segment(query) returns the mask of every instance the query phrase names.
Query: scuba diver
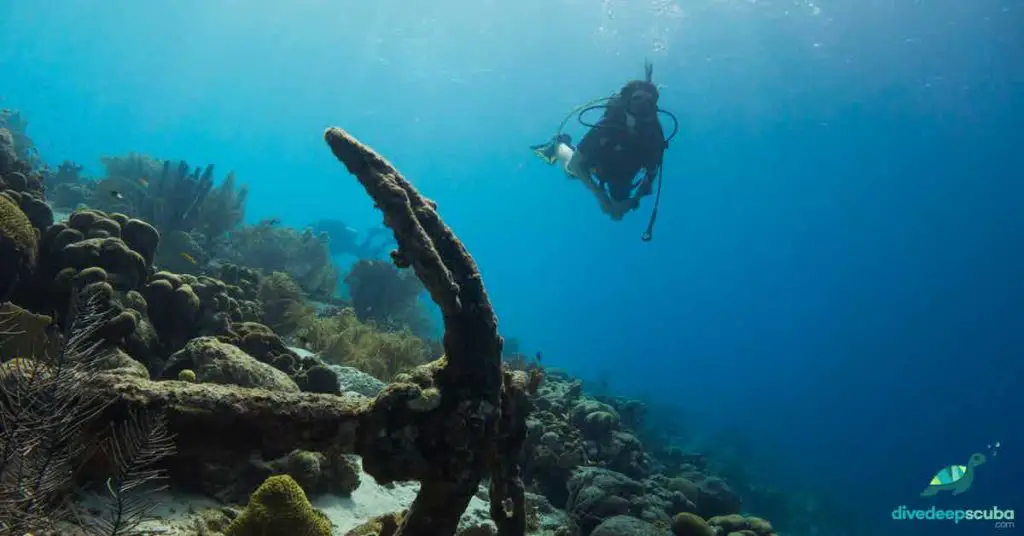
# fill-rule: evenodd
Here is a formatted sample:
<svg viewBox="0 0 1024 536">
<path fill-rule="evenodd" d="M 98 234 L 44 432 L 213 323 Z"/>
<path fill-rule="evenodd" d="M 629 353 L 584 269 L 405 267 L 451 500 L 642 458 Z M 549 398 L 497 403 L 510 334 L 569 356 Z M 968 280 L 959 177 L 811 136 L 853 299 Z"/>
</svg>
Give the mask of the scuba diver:
<svg viewBox="0 0 1024 536">
<path fill-rule="evenodd" d="M 661 177 L 663 155 L 668 143 L 678 130 L 678 122 L 673 114 L 658 108 L 659 90 L 652 82 L 653 66 L 645 62 L 645 80 L 631 80 L 617 93 L 608 98 L 597 99 L 576 108 L 563 120 L 556 133 L 548 142 L 530 147 L 535 154 L 550 165 L 560 163 L 568 176 L 578 179 L 595 195 L 603 211 L 618 221 L 630 210 L 638 208 L 640 199 L 652 193 L 654 182 Z M 577 146 L 573 146 L 571 136 L 561 131 L 572 115 L 577 115 L 580 123 L 590 128 Z M 601 108 L 605 111 L 595 126 L 582 120 L 583 113 Z M 674 120 L 673 132 L 666 138 L 658 116 L 661 112 Z M 657 198 L 647 230 L 643 236 L 644 241 L 651 240 L 658 204 Z M 658 181 L 658 195 L 660 199 L 661 181 Z M 637 180 L 640 170 L 643 175 Z"/>
<path fill-rule="evenodd" d="M 362 259 L 370 259 L 381 258 L 392 242 L 387 228 L 381 227 L 370 228 L 360 242 L 357 230 L 350 227 L 343 221 L 332 218 L 316 220 L 310 226 L 315 233 L 326 233 L 329 237 L 329 252 L 332 256 L 349 255 Z"/>
</svg>

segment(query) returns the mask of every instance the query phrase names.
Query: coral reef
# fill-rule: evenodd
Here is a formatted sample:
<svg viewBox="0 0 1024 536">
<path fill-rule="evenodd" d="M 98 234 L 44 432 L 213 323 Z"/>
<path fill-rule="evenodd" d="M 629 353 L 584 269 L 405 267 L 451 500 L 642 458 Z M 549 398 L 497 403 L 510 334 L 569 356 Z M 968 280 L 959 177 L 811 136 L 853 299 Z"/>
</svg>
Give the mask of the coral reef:
<svg viewBox="0 0 1024 536">
<path fill-rule="evenodd" d="M 282 392 L 299 392 L 299 388 L 287 374 L 250 356 L 234 345 L 222 342 L 212 337 L 199 337 L 191 340 L 180 350 L 171 356 L 161 376 L 167 379 L 174 379 L 187 370 L 192 371 L 193 381 L 258 388 Z"/>
<path fill-rule="evenodd" d="M 15 160 L 20 167 L 19 171 L 30 171 L 36 169 L 41 163 L 41 159 L 31 139 L 27 133 L 28 122 L 19 112 L 3 108 L 0 112 L 0 169 L 4 169 L 6 165 Z M 5 151 L 3 147 L 11 148 Z M 5 137 L 8 141 L 3 141 Z"/>
<path fill-rule="evenodd" d="M 295 354 L 266 326 L 233 320 L 241 316 L 223 281 L 205 277 L 151 271 L 145 253 L 153 250 L 150 241 L 130 246 L 124 232 L 130 217 L 87 210 L 74 213 L 68 222 L 47 230 L 43 238 L 44 282 L 65 292 L 60 298 L 72 303 L 81 291 L 110 314 L 84 339 L 100 341 L 113 352 L 101 367 L 75 381 L 74 391 L 109 402 L 96 411 L 95 422 L 123 421 L 123 416 L 145 411 L 161 416 L 173 436 L 176 453 L 168 465 L 178 481 L 216 467 L 216 460 L 247 458 L 255 451 L 271 458 L 298 450 L 324 454 L 349 452 L 361 455 L 364 469 L 380 483 L 418 479 L 422 488 L 402 519 L 397 534 L 453 534 L 462 513 L 485 475 L 490 477 L 491 514 L 501 535 L 524 534 L 526 517 L 518 465 L 525 434 L 526 374 L 501 371 L 501 337 L 474 262 L 427 201 L 384 160 L 339 130 L 331 129 L 325 137 L 337 157 L 357 176 L 395 229 L 400 248 L 395 258 L 402 266 L 412 266 L 443 311 L 445 320 L 445 357 L 417 369 L 403 381 L 387 386 L 374 400 L 296 391 L 282 377 L 254 364 L 261 361 L 290 376 L 301 389 L 303 382 L 339 389 L 336 375 L 313 359 Z M 118 347 L 143 319 L 150 320 L 160 343 L 156 358 L 173 349 L 165 364 L 146 362 L 150 370 L 166 368 L 166 379 L 154 380 Z M 184 370 L 192 370 L 197 381 L 175 381 Z M 281 495 L 296 498 L 297 483 Z M 312 457 L 300 456 L 307 467 L 298 473 L 307 474 Z"/>
<path fill-rule="evenodd" d="M 159 247 L 147 257 L 147 261 L 161 270 L 177 274 L 210 275 L 211 261 L 241 265 L 262 273 L 285 272 L 296 280 L 310 297 L 326 301 L 332 300 L 338 283 L 338 268 L 330 262 L 326 234 L 314 235 L 312 230 L 298 231 L 280 227 L 271 219 L 249 227 L 242 224 L 248 191 L 246 185 L 238 186 L 234 173 L 228 173 L 218 185 L 214 179 L 214 167 L 193 168 L 185 161 L 161 161 L 148 156 L 132 153 L 127 155 L 101 158 L 106 173 L 100 180 L 80 177 L 81 167 L 66 161 L 55 171 L 45 170 L 46 181 L 55 192 L 54 205 L 66 210 L 76 210 L 85 204 L 95 210 L 146 221 L 160 233 Z M 47 207 L 15 199 L 41 232 L 53 222 Z M 23 180 L 14 182 L 33 184 L 33 176 L 18 171 Z M 40 200 L 42 183 L 39 178 L 38 185 Z M 249 315 L 249 320 L 258 320 L 258 315 Z"/>
<path fill-rule="evenodd" d="M 307 295 L 314 299 L 328 301 L 335 295 L 339 274 L 338 269 L 330 260 L 326 236 L 316 235 L 309 229 L 301 231 L 279 226 L 274 221 L 266 221 L 256 225 L 240 227 L 231 231 L 222 257 L 230 262 L 259 270 L 266 274 L 283 271 L 296 281 Z"/>
<path fill-rule="evenodd" d="M 84 387 L 93 379 L 107 375 L 139 379 L 121 368 L 122 360 L 94 336 L 112 320 L 103 293 L 82 291 L 81 301 L 75 300 L 68 319 L 69 323 L 59 349 L 51 356 L 28 356 L 10 360 L 0 365 L 0 463 L 0 526 L 5 534 L 21 534 L 50 529 L 72 508 L 68 493 L 75 489 L 87 487 L 89 482 L 104 482 L 109 503 L 107 510 L 98 515 L 90 512 L 77 512 L 76 516 L 96 528 L 99 534 L 129 534 L 153 507 L 147 493 L 164 474 L 153 465 L 173 453 L 173 446 L 162 415 L 143 408 L 132 408 L 124 412 L 111 412 L 111 397 Z"/>
<path fill-rule="evenodd" d="M 259 272 L 246 267 L 228 263 L 220 263 L 217 268 L 218 278 L 226 284 L 228 295 L 238 303 L 242 321 L 262 323 L 264 319 L 264 313 L 259 294 L 262 278 Z"/>
<path fill-rule="evenodd" d="M 157 264 L 163 269 L 187 273 L 192 272 L 222 245 L 228 232 L 240 224 L 243 218 L 247 189 L 244 185 L 236 189 L 235 174 L 229 172 L 218 186 L 214 186 L 213 165 L 192 169 L 185 160 L 174 165 L 169 159 L 161 164 L 149 157 L 130 155 L 126 157 L 110 157 L 102 159 L 108 176 L 97 185 L 98 199 L 110 210 L 122 211 L 148 221 L 164 235 L 163 245 L 158 253 Z"/>
<path fill-rule="evenodd" d="M 386 329 L 394 329 L 409 328 L 415 335 L 426 338 L 429 336 L 430 326 L 424 311 L 419 307 L 418 297 L 423 290 L 423 286 L 414 274 L 400 270 L 388 261 L 361 259 L 352 266 L 343 281 L 348 285 L 352 306 L 359 319 L 365 322 L 369 321 Z"/>
<path fill-rule="evenodd" d="M 667 526 L 671 517 L 662 504 L 655 503 L 645 491 L 643 483 L 631 479 L 619 473 L 605 469 L 590 467 L 576 469 L 569 481 L 569 497 L 566 508 L 573 517 L 584 534 L 589 534 L 605 519 L 619 515 L 628 515 L 651 522 Z"/>
<path fill-rule="evenodd" d="M 17 289 L 25 290 L 26 284 L 32 276 L 38 257 L 38 236 L 54 222 L 52 212 L 44 201 L 44 190 L 41 176 L 33 171 L 34 165 L 23 160 L 25 147 L 18 144 L 30 143 L 23 135 L 20 139 L 2 126 L 13 121 L 23 128 L 18 116 L 5 110 L 0 116 L 0 301 L 10 299 Z"/>
<path fill-rule="evenodd" d="M 308 318 L 314 314 L 314 310 L 306 304 L 303 289 L 285 272 L 273 272 L 259 283 L 257 297 L 261 305 L 264 322 L 276 332 L 285 335 L 293 334 L 304 322 L 312 322 Z"/>
<path fill-rule="evenodd" d="M 148 222 L 163 235 L 159 250 L 151 260 L 163 269 L 176 272 L 198 274 L 201 267 L 213 256 L 224 241 L 228 232 L 242 223 L 247 192 L 246 186 L 237 187 L 234 173 L 228 173 L 219 185 L 214 186 L 213 165 L 192 169 L 185 160 L 174 163 L 132 153 L 124 156 L 102 158 L 106 176 L 98 180 L 89 180 L 79 176 L 81 168 L 67 161 L 55 171 L 48 174 L 48 182 L 55 191 L 55 205 L 64 209 L 75 209 L 83 204 L 102 211 L 125 214 Z"/>
<path fill-rule="evenodd" d="M 407 330 L 396 332 L 381 331 L 372 325 L 361 322 L 352 309 L 344 309 L 332 316 L 310 318 L 296 330 L 296 336 L 311 350 L 318 353 L 326 362 L 343 366 L 351 366 L 386 382 L 390 381 L 399 373 L 426 362 L 428 347 L 423 341 Z"/>
<path fill-rule="evenodd" d="M 142 221 L 131 219 L 122 214 L 111 214 L 90 210 L 80 210 L 71 214 L 67 221 L 50 226 L 40 239 L 41 276 L 44 286 L 61 295 L 66 295 L 70 290 L 71 281 L 83 271 L 90 269 L 101 269 L 105 272 L 107 281 L 116 289 L 121 291 L 138 290 L 148 276 L 150 260 L 160 238 L 155 229 Z"/>
<path fill-rule="evenodd" d="M 152 275 L 140 292 L 148 303 L 161 303 L 161 308 L 149 311 L 150 317 L 160 336 L 163 352 L 170 353 L 179 350 L 190 340 L 200 336 L 236 337 L 231 322 L 243 320 L 242 308 L 238 301 L 229 295 L 227 286 L 222 281 L 206 276 L 181 275 L 162 271 Z"/>
<path fill-rule="evenodd" d="M 184 160 L 175 164 L 168 160 L 161 162 L 147 156 L 132 154 L 124 157 L 106 157 L 102 159 L 107 175 L 97 186 L 100 200 L 107 210 L 122 211 L 146 220 L 166 234 L 175 233 L 197 233 L 211 242 L 206 247 L 212 248 L 219 244 L 228 231 L 240 224 L 244 216 L 244 204 L 247 197 L 247 186 L 236 187 L 235 173 L 228 173 L 218 186 L 214 186 L 214 165 L 208 165 L 204 168 L 193 168 Z M 104 195 L 105 192 L 117 192 L 120 196 Z"/>
<path fill-rule="evenodd" d="M 146 437 L 175 491 L 198 491 L 226 503 L 250 502 L 240 515 L 227 509 L 204 513 L 199 534 L 251 534 L 280 529 L 296 534 L 329 534 L 330 526 L 308 503 L 323 494 L 350 495 L 360 484 L 359 462 L 376 483 L 419 482 L 415 497 L 391 514 L 375 517 L 347 534 L 610 536 L 629 533 L 687 536 L 774 535 L 773 523 L 740 514 L 765 513 L 785 533 L 791 525 L 809 534 L 811 507 L 796 507 L 777 491 L 759 488 L 729 464 L 675 447 L 672 416 L 645 402 L 610 396 L 606 384 L 585 394 L 582 383 L 521 352 L 516 339 L 503 340 L 475 263 L 435 209 L 392 165 L 339 129 L 328 129 L 324 138 L 335 156 L 364 185 L 398 244 L 389 262 L 363 258 L 346 275 L 351 304 L 333 297 L 338 275 L 327 249 L 342 246 L 311 230 L 297 231 L 270 219 L 248 227 L 240 223 L 245 197 L 230 174 L 215 188 L 212 167 L 197 169 L 136 155 L 105 159 L 106 176 L 98 182 L 81 176 L 81 167 L 67 161 L 55 170 L 25 162 L 14 133 L 0 133 L 0 411 L 20 411 L 17 395 L 52 404 L 70 404 L 68 396 L 101 403 L 66 413 L 82 420 L 56 469 L 73 477 L 38 496 L 63 505 L 71 488 L 101 489 L 109 476 L 117 494 L 132 484 L 113 447 L 124 444 L 138 451 Z M 444 341 L 430 341 L 418 297 L 424 289 L 441 311 Z M 45 202 L 45 185 L 76 209 L 57 224 Z M 89 365 L 50 383 L 68 357 Z M 42 529 L 36 516 L 16 517 L 19 529 Z M 95 319 L 83 328 L 78 310 L 86 303 Z M 3 482 L 10 470 L 0 465 L 0 510 L 6 507 Z M 108 445 L 107 452 L 78 451 L 86 443 Z M 52 415 L 44 428 L 50 434 L 62 420 Z M 459 520 L 472 500 L 474 513 Z"/>
</svg>

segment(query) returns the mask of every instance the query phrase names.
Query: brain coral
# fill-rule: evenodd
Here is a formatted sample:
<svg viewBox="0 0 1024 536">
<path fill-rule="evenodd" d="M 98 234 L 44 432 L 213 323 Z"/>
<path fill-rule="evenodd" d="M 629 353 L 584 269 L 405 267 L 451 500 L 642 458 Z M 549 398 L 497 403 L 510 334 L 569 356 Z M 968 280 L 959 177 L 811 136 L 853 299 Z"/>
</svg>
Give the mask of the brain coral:
<svg viewBox="0 0 1024 536">
<path fill-rule="evenodd" d="M 37 233 L 28 218 L 15 202 L 6 195 L 0 194 L 0 301 L 9 299 L 18 281 L 29 276 L 36 260 L 37 252 Z"/>
</svg>

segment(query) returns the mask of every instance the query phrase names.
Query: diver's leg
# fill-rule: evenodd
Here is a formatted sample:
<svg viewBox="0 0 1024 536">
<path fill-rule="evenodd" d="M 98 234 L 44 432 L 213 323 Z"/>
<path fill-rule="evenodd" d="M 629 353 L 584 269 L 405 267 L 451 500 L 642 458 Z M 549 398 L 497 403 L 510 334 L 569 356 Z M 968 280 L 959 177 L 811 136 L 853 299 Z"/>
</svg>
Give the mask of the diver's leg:
<svg viewBox="0 0 1024 536">
<path fill-rule="evenodd" d="M 638 207 L 638 200 L 630 197 L 632 190 L 632 182 L 620 180 L 614 181 L 608 183 L 612 210 L 610 214 L 613 220 L 621 220 L 625 213 L 633 209 Z"/>
<path fill-rule="evenodd" d="M 564 143 L 558 143 L 554 150 L 555 159 L 562 167 L 566 174 L 571 176 L 573 175 L 570 171 L 569 167 L 570 163 L 577 153 L 572 147 Z"/>
<path fill-rule="evenodd" d="M 613 220 L 618 221 L 622 219 L 625 214 L 631 210 L 636 209 L 639 205 L 638 199 L 632 198 L 621 201 L 610 200 L 610 209 L 607 211 Z"/>
<path fill-rule="evenodd" d="M 594 182 L 593 180 L 587 180 L 586 184 L 597 200 L 601 208 L 602 212 L 611 216 L 613 220 L 621 219 L 621 215 L 616 217 L 614 203 L 602 187 Z"/>
<path fill-rule="evenodd" d="M 585 178 L 579 179 L 584 185 L 594 196 L 598 202 L 601 209 L 605 214 L 613 215 L 613 202 L 603 187 L 596 181 L 592 178 L 588 172 Z"/>
<path fill-rule="evenodd" d="M 581 151 L 577 149 L 574 151 L 564 144 L 560 144 L 558 153 L 559 155 L 559 161 L 563 162 L 565 171 L 568 176 L 580 180 L 595 197 L 604 213 L 612 215 L 613 219 L 617 219 L 614 214 L 613 204 L 610 198 L 603 188 L 592 178 L 589 163 Z"/>
<path fill-rule="evenodd" d="M 569 155 L 570 157 L 568 161 L 566 161 L 564 169 L 567 174 L 575 178 L 591 180 L 590 165 L 582 151 L 576 150 Z"/>
</svg>

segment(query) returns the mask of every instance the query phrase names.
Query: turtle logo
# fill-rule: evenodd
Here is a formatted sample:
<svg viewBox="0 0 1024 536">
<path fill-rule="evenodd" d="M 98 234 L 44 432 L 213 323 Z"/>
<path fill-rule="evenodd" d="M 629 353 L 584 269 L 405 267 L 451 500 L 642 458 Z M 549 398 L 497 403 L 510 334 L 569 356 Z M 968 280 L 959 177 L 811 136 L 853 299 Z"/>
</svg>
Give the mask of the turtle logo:
<svg viewBox="0 0 1024 536">
<path fill-rule="evenodd" d="M 941 491 L 951 491 L 953 495 L 958 495 L 968 490 L 973 482 L 976 467 L 985 463 L 987 457 L 981 453 L 973 453 L 969 459 L 966 465 L 952 465 L 943 468 L 936 473 L 929 484 L 921 494 L 922 498 L 936 495 Z"/>
</svg>

